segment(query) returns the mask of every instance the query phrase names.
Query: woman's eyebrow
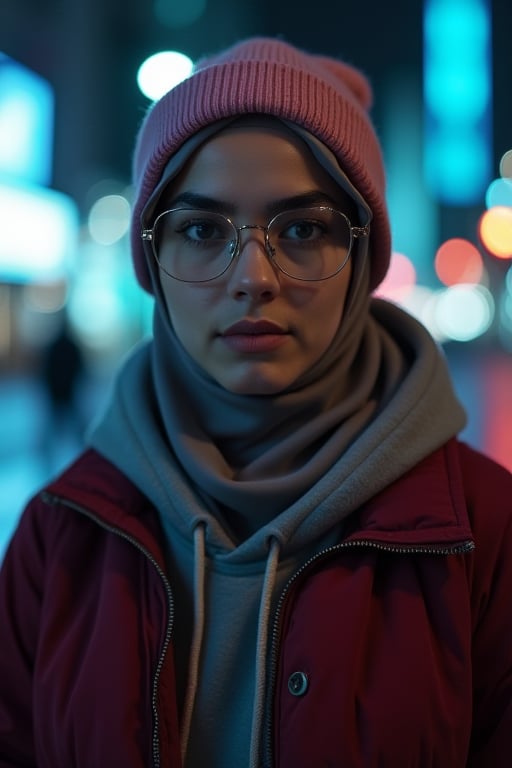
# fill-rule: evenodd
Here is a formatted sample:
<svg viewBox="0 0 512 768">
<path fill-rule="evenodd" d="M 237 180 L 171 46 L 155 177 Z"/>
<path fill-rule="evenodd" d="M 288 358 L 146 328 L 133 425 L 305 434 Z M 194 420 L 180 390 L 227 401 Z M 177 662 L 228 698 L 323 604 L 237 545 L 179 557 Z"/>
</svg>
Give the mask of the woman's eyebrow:
<svg viewBox="0 0 512 768">
<path fill-rule="evenodd" d="M 214 198 L 190 191 L 184 191 L 171 199 L 167 204 L 170 208 L 185 204 L 195 209 L 221 213 L 232 215 L 236 212 L 236 205 Z"/>
<path fill-rule="evenodd" d="M 275 215 L 282 212 L 298 208 L 319 206 L 340 207 L 340 201 L 336 201 L 329 195 L 319 190 L 311 190 L 274 201 L 268 203 L 265 207 L 266 212 L 270 215 Z"/>
<path fill-rule="evenodd" d="M 265 213 L 270 216 L 274 216 L 281 212 L 299 208 L 324 205 L 333 207 L 340 206 L 340 200 L 336 201 L 329 195 L 319 190 L 311 190 L 291 196 L 268 202 L 264 207 Z M 238 206 L 233 203 L 190 191 L 185 191 L 170 199 L 166 205 L 172 207 L 187 205 L 195 209 L 216 212 L 228 215 L 236 215 Z"/>
</svg>

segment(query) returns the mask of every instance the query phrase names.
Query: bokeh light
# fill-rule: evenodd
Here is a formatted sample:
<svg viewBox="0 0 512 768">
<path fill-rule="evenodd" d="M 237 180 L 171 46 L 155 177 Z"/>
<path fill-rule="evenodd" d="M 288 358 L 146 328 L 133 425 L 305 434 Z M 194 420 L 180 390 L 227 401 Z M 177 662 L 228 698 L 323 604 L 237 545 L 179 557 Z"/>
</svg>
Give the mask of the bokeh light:
<svg viewBox="0 0 512 768">
<path fill-rule="evenodd" d="M 474 68 L 474 78 L 470 80 L 465 75 L 464 66 L 465 62 L 458 62 L 456 67 L 450 67 L 447 73 L 445 66 L 446 62 L 441 59 L 429 67 L 426 73 L 424 87 L 426 102 L 435 116 L 439 115 L 443 117 L 447 116 L 453 124 L 463 124 L 467 121 L 476 121 L 481 117 L 485 110 L 489 101 L 489 84 L 485 68 L 480 69 Z"/>
<path fill-rule="evenodd" d="M 68 297 L 68 283 L 65 281 L 56 281 L 58 282 L 38 283 L 29 284 L 24 293 L 24 299 L 27 305 L 34 311 L 42 313 L 54 313 L 59 311 L 65 307 Z"/>
<path fill-rule="evenodd" d="M 511 149 L 504 153 L 500 161 L 499 169 L 500 171 L 500 175 L 504 178 L 508 178 L 512 179 L 512 149 Z"/>
<path fill-rule="evenodd" d="M 91 238 L 96 242 L 103 245 L 110 245 L 121 239 L 126 233 L 129 227 L 130 219 L 130 205 L 127 199 L 120 195 L 106 195 L 97 200 L 91 208 L 88 219 L 88 227 Z"/>
<path fill-rule="evenodd" d="M 488 170 L 489 162 L 488 144 L 482 135 L 474 128 L 467 128 L 462 135 L 450 125 L 448 129 L 445 127 L 432 129 L 424 154 L 426 180 L 439 199 L 449 204 L 470 205 L 481 199 L 488 182 Z"/>
<path fill-rule="evenodd" d="M 501 294 L 499 306 L 499 322 L 498 332 L 503 344 L 508 350 L 512 350 L 512 265 L 505 274 L 504 288 Z"/>
<path fill-rule="evenodd" d="M 488 252 L 499 258 L 512 258 L 512 208 L 507 206 L 494 206 L 488 210 L 481 216 L 478 227 L 479 235 L 482 243 Z"/>
<path fill-rule="evenodd" d="M 437 251 L 434 263 L 436 273 L 440 281 L 447 286 L 452 286 L 460 283 L 475 284 L 480 282 L 483 274 L 483 261 L 480 253 L 475 245 L 463 238 L 452 238 L 443 243 Z"/>
<path fill-rule="evenodd" d="M 54 146 L 54 90 L 50 83 L 20 63 L 0 52 L 0 172 L 23 182 L 46 186 L 51 183 Z"/>
<path fill-rule="evenodd" d="M 489 0 L 424 0 L 423 86 L 425 110 L 424 159 L 425 179 L 435 198 L 449 205 L 472 205 L 481 200 L 490 178 L 491 156 L 491 127 L 490 123 L 492 91 L 490 33 L 491 29 Z"/>
<path fill-rule="evenodd" d="M 401 302 L 410 294 L 416 282 L 416 270 L 410 258 L 403 254 L 398 252 L 393 252 L 391 259 L 389 268 L 385 278 L 376 291 L 375 295 L 392 301 Z"/>
<path fill-rule="evenodd" d="M 489 20 L 483 5 L 476 0 L 430 0 L 425 5 L 425 37 L 427 42 L 432 45 L 438 56 L 444 55 L 449 60 L 458 60 L 473 56 L 472 48 L 478 50 L 486 45 L 489 35 Z"/>
<path fill-rule="evenodd" d="M 49 188 L 19 183 L 0 184 L 0 209 L 2 222 L 9 222 L 9 226 L 0 226 L 0 280 L 8 282 L 54 281 L 65 278 L 74 261 L 79 227 L 79 214 L 75 202 L 68 196 Z"/>
<path fill-rule="evenodd" d="M 500 308 L 500 317 L 501 323 L 508 332 L 512 332 L 512 293 L 506 292 L 502 300 Z"/>
<path fill-rule="evenodd" d="M 507 272 L 505 278 L 505 286 L 507 291 L 512 295 L 512 267 L 510 267 Z"/>
<path fill-rule="evenodd" d="M 156 100 L 189 76 L 193 66 L 193 61 L 183 53 L 176 51 L 163 51 L 154 54 L 146 59 L 139 68 L 137 75 L 137 82 L 141 92 L 151 100 Z"/>
<path fill-rule="evenodd" d="M 492 324 L 495 308 L 493 296 L 488 289 L 482 286 L 466 285 L 461 284 L 444 289 L 438 293 L 435 306 L 435 315 L 437 324 L 446 338 L 463 342 L 468 342 L 484 334 Z"/>
<path fill-rule="evenodd" d="M 435 315 L 435 304 L 436 292 L 432 289 L 423 285 L 415 285 L 410 292 L 399 304 L 410 314 L 422 323 L 436 340 L 441 343 L 447 340 L 442 333 L 437 323 Z"/>
<path fill-rule="evenodd" d="M 486 195 L 486 204 L 487 208 L 498 206 L 507 206 L 512 207 L 512 179 L 506 178 L 500 178 L 494 180 L 489 186 Z"/>
<path fill-rule="evenodd" d="M 95 349 L 108 348 L 112 345 L 118 334 L 118 328 L 122 321 L 122 314 L 121 297 L 113 290 L 111 285 L 100 272 L 96 273 L 92 272 L 83 276 L 74 288 L 69 301 L 69 313 L 71 324 L 85 344 Z"/>
</svg>

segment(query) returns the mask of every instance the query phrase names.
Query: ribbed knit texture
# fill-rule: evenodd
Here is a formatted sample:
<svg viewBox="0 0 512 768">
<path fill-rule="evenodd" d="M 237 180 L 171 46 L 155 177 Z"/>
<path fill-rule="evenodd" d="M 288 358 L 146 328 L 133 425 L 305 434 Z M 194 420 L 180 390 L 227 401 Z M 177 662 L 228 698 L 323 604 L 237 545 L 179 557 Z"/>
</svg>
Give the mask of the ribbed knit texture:
<svg viewBox="0 0 512 768">
<path fill-rule="evenodd" d="M 203 127 L 223 119 L 251 113 L 262 113 L 289 120 L 305 128 L 331 149 L 344 172 L 366 201 L 373 212 L 370 240 L 371 268 L 370 289 L 374 289 L 383 279 L 389 264 L 391 248 L 390 230 L 385 198 L 385 176 L 380 145 L 368 113 L 372 100 L 371 86 L 359 70 L 337 60 L 304 52 L 280 40 L 253 38 L 237 44 L 221 54 L 198 62 L 191 76 L 164 95 L 148 112 L 139 131 L 134 155 L 133 174 L 135 193 L 131 230 L 133 258 L 137 277 L 144 288 L 151 292 L 151 283 L 141 239 L 141 214 L 156 186 L 169 159 L 184 142 Z"/>
</svg>

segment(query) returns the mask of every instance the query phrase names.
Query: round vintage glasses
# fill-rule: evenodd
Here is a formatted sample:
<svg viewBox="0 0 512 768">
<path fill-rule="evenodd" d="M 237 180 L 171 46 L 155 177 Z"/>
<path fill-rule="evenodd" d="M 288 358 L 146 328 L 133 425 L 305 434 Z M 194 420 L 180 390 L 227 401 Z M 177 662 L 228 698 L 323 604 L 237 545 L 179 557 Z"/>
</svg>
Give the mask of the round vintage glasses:
<svg viewBox="0 0 512 768">
<path fill-rule="evenodd" d="M 239 253 L 241 245 L 241 233 L 247 230 L 259 230 L 264 233 L 265 250 L 272 264 L 282 272 L 292 278 L 304 281 L 319 281 L 328 279 L 339 273 L 348 262 L 355 238 L 369 236 L 369 224 L 362 227 L 353 226 L 345 214 L 328 206 L 318 206 L 281 212 L 272 218 L 266 226 L 247 224 L 238 227 L 228 218 L 216 212 L 204 210 L 178 208 L 164 211 L 157 216 L 152 228 L 142 230 L 142 240 L 150 242 L 155 259 L 162 270 L 176 280 L 186 282 L 206 282 L 216 279 L 225 273 Z"/>
</svg>

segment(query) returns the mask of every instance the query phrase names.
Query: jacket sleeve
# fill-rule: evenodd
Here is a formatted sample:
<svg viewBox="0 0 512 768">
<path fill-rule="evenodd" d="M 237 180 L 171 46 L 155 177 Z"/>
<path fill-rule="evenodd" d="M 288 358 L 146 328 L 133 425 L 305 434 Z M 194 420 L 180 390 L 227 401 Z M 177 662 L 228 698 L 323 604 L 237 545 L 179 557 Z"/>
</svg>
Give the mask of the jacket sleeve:
<svg viewBox="0 0 512 768">
<path fill-rule="evenodd" d="M 512 474 L 488 459 L 468 450 L 467 460 L 464 464 L 464 481 L 468 494 L 467 500 L 475 539 L 475 549 L 470 567 L 471 593 L 473 616 L 473 716 L 472 742 L 467 768 L 508 768 L 511 762 L 512 740 Z"/>
<path fill-rule="evenodd" d="M 34 749 L 33 721 L 31 708 L 34 664 L 38 639 L 38 630 L 44 586 L 45 558 L 45 545 L 37 519 L 42 506 L 39 502 L 33 501 L 24 512 L 5 554 L 0 572 L 0 768 L 28 767 L 36 766 Z"/>
</svg>

